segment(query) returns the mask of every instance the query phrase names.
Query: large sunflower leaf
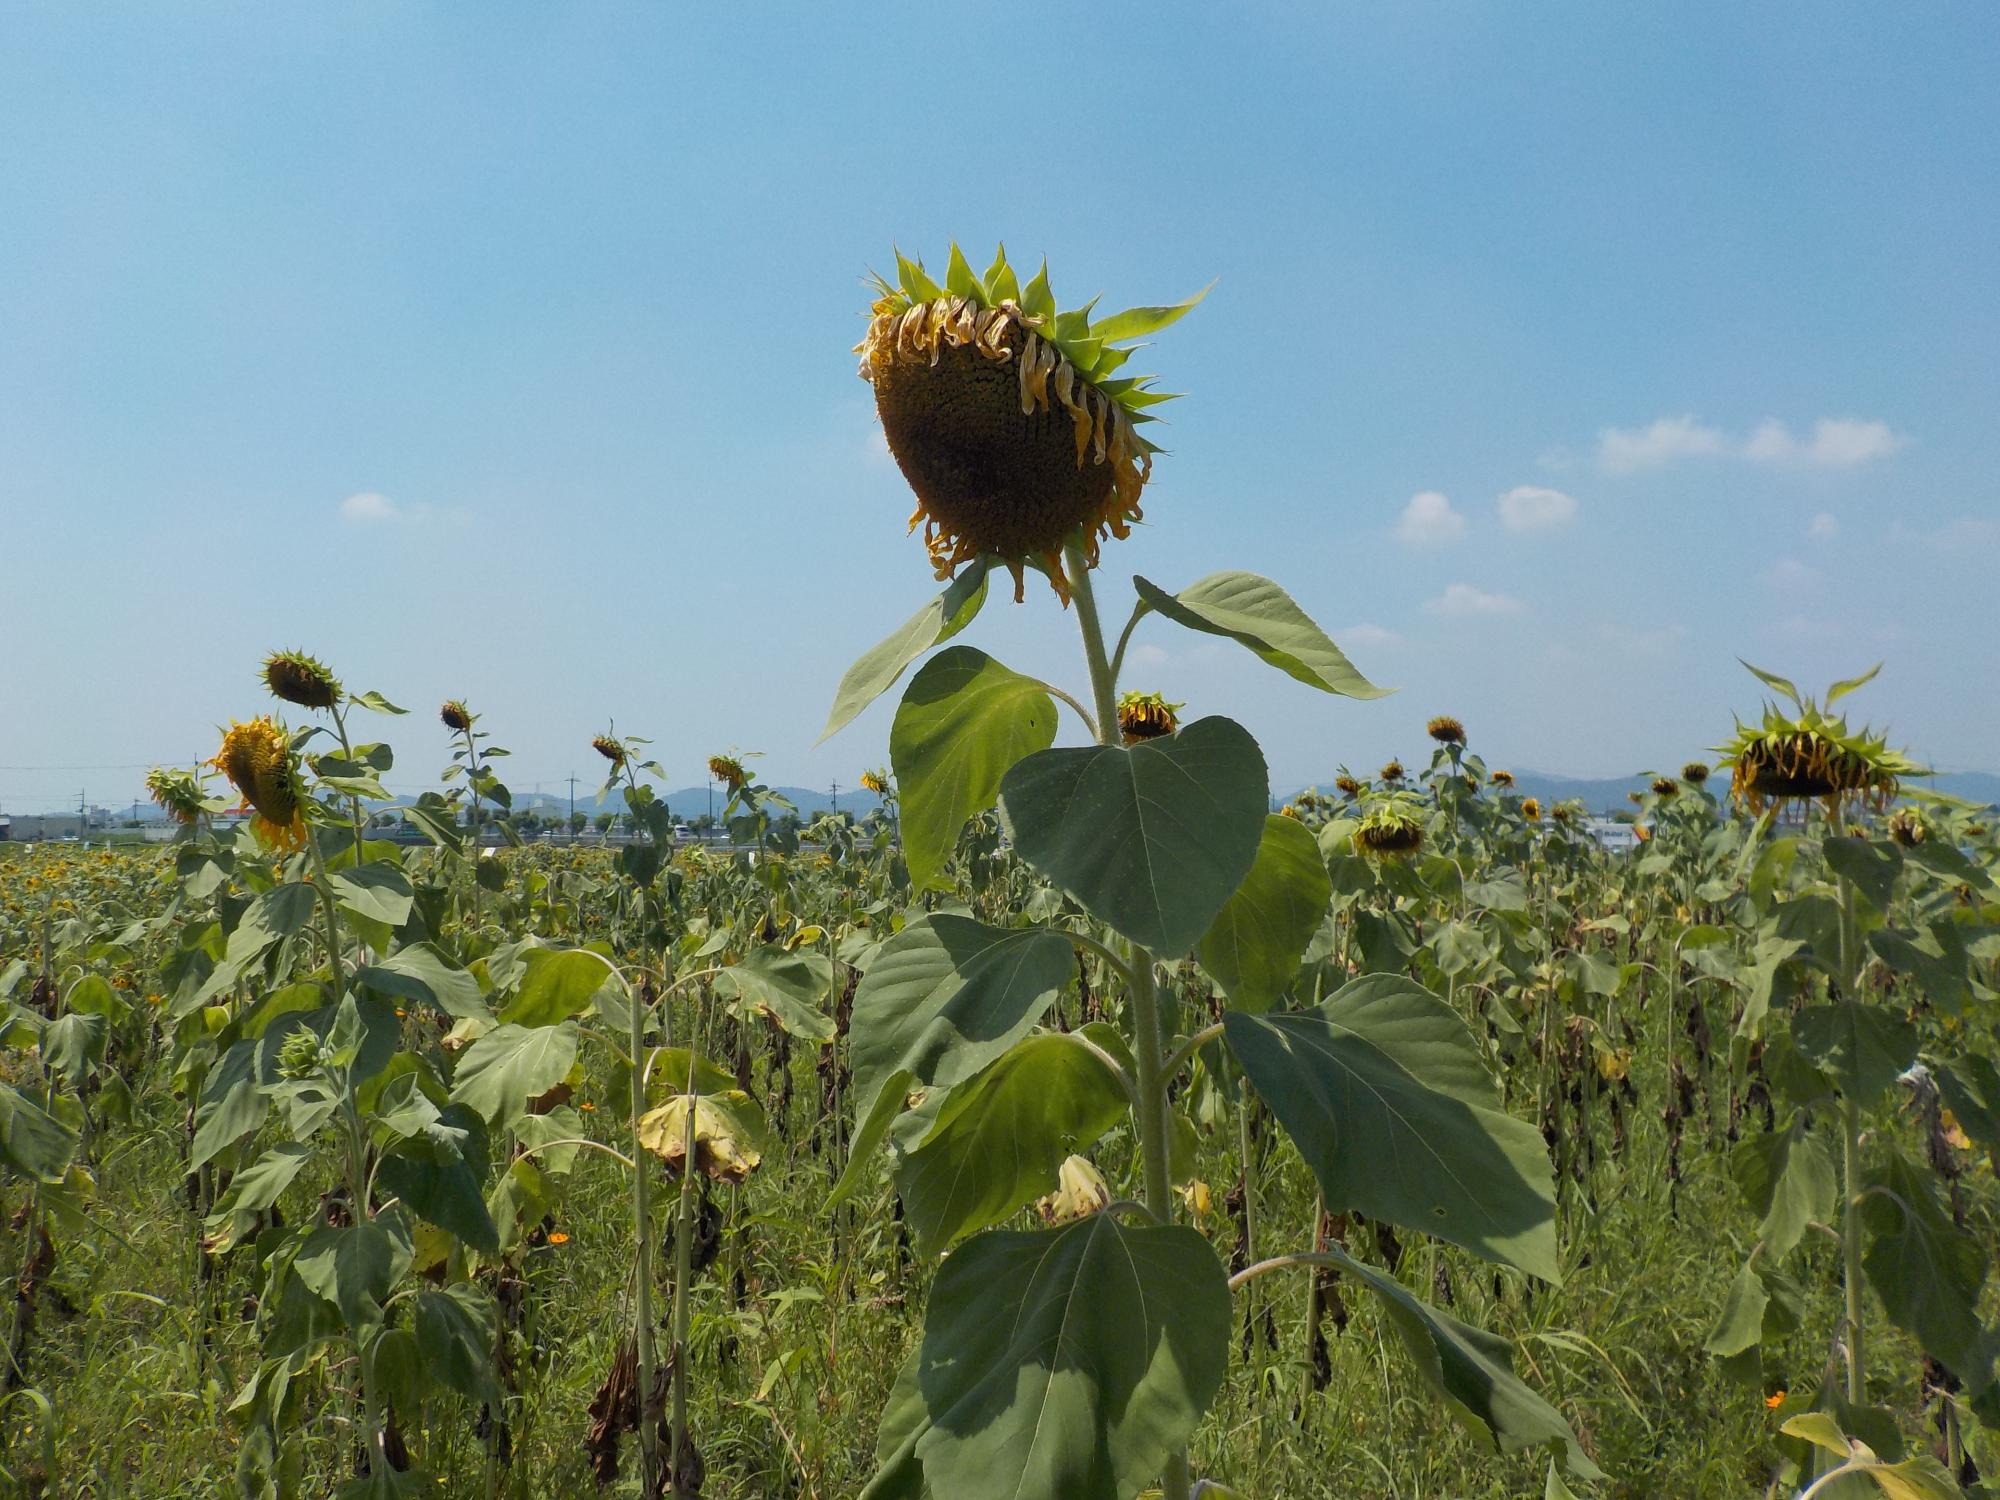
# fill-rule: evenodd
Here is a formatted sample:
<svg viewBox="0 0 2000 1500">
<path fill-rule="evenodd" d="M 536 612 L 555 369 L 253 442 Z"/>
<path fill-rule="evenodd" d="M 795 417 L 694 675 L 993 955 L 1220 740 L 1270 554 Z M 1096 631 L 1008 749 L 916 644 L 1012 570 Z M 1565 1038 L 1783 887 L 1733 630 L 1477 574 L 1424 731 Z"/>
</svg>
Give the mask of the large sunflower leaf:
<svg viewBox="0 0 2000 1500">
<path fill-rule="evenodd" d="M 901 835 L 912 884 L 919 890 L 944 883 L 942 870 L 968 818 L 992 806 L 1010 766 L 1053 743 L 1056 726 L 1055 707 L 1043 683 L 1014 672 L 975 648 L 959 646 L 940 653 L 922 667 L 907 687 L 890 732 L 891 759 L 901 797 Z"/>
<path fill-rule="evenodd" d="M 1975 1398 L 1993 1382 L 2000 1345 L 1979 1327 L 1978 1304 L 1989 1261 L 1976 1240 L 1952 1222 L 1939 1205 L 1926 1175 L 1900 1155 L 1890 1154 L 1868 1174 L 1861 1214 L 1869 1238 L 1862 1267 L 1893 1322 L 1916 1337 L 1927 1352 L 1947 1366 L 1965 1385 L 1967 1398 Z"/>
<path fill-rule="evenodd" d="M 1532 1447 L 1562 1447 L 1570 1471 L 1590 1480 L 1603 1477 L 1560 1414 L 1512 1371 L 1512 1348 L 1506 1340 L 1469 1325 L 1425 1303 L 1389 1275 L 1353 1259 L 1333 1244 L 1324 1254 L 1376 1293 L 1426 1383 L 1445 1398 L 1454 1415 L 1508 1453 Z"/>
<path fill-rule="evenodd" d="M 1457 1013 L 1431 993 L 1399 974 L 1374 974 L 1354 981 L 1316 1009 L 1254 1016 L 1232 1011 L 1224 1017 L 1226 1039 L 1258 1092 L 1290 1134 L 1319 1182 L 1329 1210 L 1351 1209 L 1428 1233 L 1550 1281 L 1560 1281 L 1551 1169 L 1544 1143 L 1535 1127 L 1501 1112 L 1496 1091 L 1472 1035 Z"/>
<path fill-rule="evenodd" d="M 857 987 L 849 1030 L 856 1108 L 865 1116 L 885 1081 L 901 1070 L 920 1085 L 947 1087 L 971 1076 L 1024 1037 L 1076 974 L 1070 943 L 1050 928 L 995 928 L 956 914 L 940 912 L 923 915 L 882 944 Z"/>
<path fill-rule="evenodd" d="M 1329 693 L 1361 699 L 1379 698 L 1391 691 L 1371 684 L 1280 585 L 1258 575 L 1235 570 L 1211 574 L 1174 596 L 1142 577 L 1134 577 L 1135 588 L 1148 606 L 1188 628 L 1237 640 L 1270 664 L 1298 680 Z"/>
<path fill-rule="evenodd" d="M 1001 788 L 1002 812 L 1023 857 L 1121 935 L 1164 956 L 1178 957 L 1197 943 L 1254 864 L 1268 810 L 1268 778 L 1262 753 L 1248 731 L 1227 718 L 1210 716 L 1170 736 L 1129 747 L 1101 746 L 1040 750 L 1008 770 Z"/>
<path fill-rule="evenodd" d="M 965 568 L 935 597 L 893 633 L 857 659 L 842 678 L 826 724 L 818 738 L 821 743 L 850 722 L 896 681 L 908 664 L 924 652 L 958 634 L 977 616 L 986 599 L 990 559 L 981 555 Z"/>
<path fill-rule="evenodd" d="M 1019 1500 L 1028 1496 L 1062 1496 L 1066 1500 L 1126 1500 L 1155 1479 L 1167 1455 L 1185 1442 L 1226 1376 L 1231 1308 L 1224 1269 L 1203 1235 L 1182 1226 L 1127 1227 L 1107 1213 L 1052 1231 L 984 1234 L 946 1258 L 934 1283 L 914 1375 L 906 1367 L 885 1414 L 878 1471 L 863 1500 L 931 1494 L 959 1500 Z"/>
<path fill-rule="evenodd" d="M 1093 1046 L 1073 1034 L 1045 1033 L 1024 1039 L 976 1077 L 954 1090 L 925 1137 L 903 1158 L 896 1175 L 909 1222 L 926 1252 L 941 1249 L 959 1236 L 988 1227 L 1054 1188 L 1062 1160 L 1085 1148 L 1125 1116 L 1128 1101 L 1124 1091 Z"/>
<path fill-rule="evenodd" d="M 578 1048 L 578 1034 L 572 1022 L 531 1028 L 509 1024 L 497 1026 L 474 1041 L 457 1063 L 451 1091 L 451 1101 L 468 1105 L 492 1126 L 503 1126 L 526 1111 L 527 1102 L 547 1092 L 569 1074 Z"/>
<path fill-rule="evenodd" d="M 1199 958 L 1238 1009 L 1257 1011 L 1273 1005 L 1296 975 L 1305 949 L 1326 915 L 1333 890 L 1313 833 L 1297 820 L 1274 814 L 1267 817 L 1254 864 L 1199 943 Z"/>
<path fill-rule="evenodd" d="M 766 944 L 748 953 L 741 963 L 725 968 L 715 981 L 718 992 L 733 994 L 750 1007 L 771 1017 L 789 1034 L 822 1044 L 834 1040 L 837 1027 L 825 1008 L 832 982 L 832 962 L 823 954 L 805 950 L 788 952 L 779 944 Z"/>
</svg>

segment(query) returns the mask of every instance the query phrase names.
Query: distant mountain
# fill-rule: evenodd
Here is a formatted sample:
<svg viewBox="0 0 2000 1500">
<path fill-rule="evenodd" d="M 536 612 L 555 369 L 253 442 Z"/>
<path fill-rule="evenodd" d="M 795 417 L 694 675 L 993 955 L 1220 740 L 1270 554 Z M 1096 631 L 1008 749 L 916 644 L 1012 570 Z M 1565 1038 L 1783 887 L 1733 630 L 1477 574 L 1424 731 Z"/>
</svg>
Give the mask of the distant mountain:
<svg viewBox="0 0 2000 1500">
<path fill-rule="evenodd" d="M 1577 778 L 1524 770 L 1515 771 L 1515 789 L 1518 795 L 1535 797 L 1548 804 L 1580 799 L 1589 812 L 1608 814 L 1631 810 L 1628 793 L 1646 790 L 1648 778 L 1636 775 L 1623 778 Z M 2000 776 L 1987 771 L 1942 772 L 1917 784 L 1974 803 L 2000 806 Z M 1727 772 L 1717 772 L 1713 784 L 1720 790 L 1727 788 Z M 1677 774 L 1677 768 L 1662 768 L 1666 774 Z M 1331 777 L 1320 786 L 1331 787 Z"/>
</svg>

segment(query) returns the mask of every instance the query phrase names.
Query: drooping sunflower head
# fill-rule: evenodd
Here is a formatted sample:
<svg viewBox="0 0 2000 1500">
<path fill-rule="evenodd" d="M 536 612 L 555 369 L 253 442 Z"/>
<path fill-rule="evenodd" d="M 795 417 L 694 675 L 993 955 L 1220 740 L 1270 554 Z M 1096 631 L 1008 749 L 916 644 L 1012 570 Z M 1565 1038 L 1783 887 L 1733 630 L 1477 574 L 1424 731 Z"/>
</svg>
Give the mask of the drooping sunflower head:
<svg viewBox="0 0 2000 1500">
<path fill-rule="evenodd" d="M 1710 767 L 1703 761 L 1690 761 L 1681 768 L 1680 776 L 1681 780 L 1692 786 L 1700 787 L 1707 781 L 1711 773 Z"/>
<path fill-rule="evenodd" d="M 260 841 L 272 847 L 289 850 L 303 847 L 305 835 L 298 764 L 290 742 L 280 728 L 267 716 L 244 723 L 233 722 L 225 734 L 219 753 L 209 764 L 222 771 L 254 813 L 252 828 Z"/>
<path fill-rule="evenodd" d="M 1494 785 L 1504 789 L 1510 788 L 1515 785 L 1515 777 L 1512 771 L 1503 770 L 1493 770 L 1489 776 L 1489 781 Z"/>
<path fill-rule="evenodd" d="M 1303 821 L 1305 815 L 1304 812 L 1296 801 L 1286 803 L 1280 810 L 1280 815 L 1296 821 Z"/>
<path fill-rule="evenodd" d="M 861 377 L 871 382 L 889 449 L 918 500 L 909 525 L 924 524 L 926 546 L 939 579 L 983 553 L 1001 559 L 1015 576 L 1017 602 L 1023 595 L 1022 568 L 1030 562 L 1046 570 L 1060 597 L 1068 599 L 1061 552 L 1074 539 L 1094 568 L 1102 536 L 1127 537 L 1157 448 L 1136 430 L 1169 395 L 1150 389 L 1151 378 L 1118 375 L 1136 340 L 1179 319 L 1201 296 L 1175 306 L 1138 308 L 1092 320 L 1091 307 L 1059 311 L 1044 267 L 1023 289 L 1002 248 L 984 276 L 977 275 L 954 243 L 943 287 L 898 252 L 895 282 L 877 276 L 868 332 L 858 346 Z"/>
<path fill-rule="evenodd" d="M 1679 783 L 1671 777 L 1660 776 L 1653 779 L 1650 786 L 1650 791 L 1655 798 L 1664 800 L 1678 795 L 1680 788 Z"/>
<path fill-rule="evenodd" d="M 1924 842 L 1929 836 L 1929 827 L 1922 815 L 1913 809 L 1903 808 L 1898 810 L 1887 820 L 1887 832 L 1890 840 L 1902 848 L 1912 848 Z"/>
<path fill-rule="evenodd" d="M 860 783 L 863 789 L 872 793 L 879 797 L 887 797 L 890 793 L 890 772 L 885 768 L 872 768 L 861 772 Z"/>
<path fill-rule="evenodd" d="M 748 781 L 748 772 L 739 758 L 728 755 L 718 755 L 708 758 L 707 767 L 712 779 L 723 784 L 733 793 L 740 790 Z"/>
<path fill-rule="evenodd" d="M 1542 806 L 1538 798 L 1528 797 L 1521 802 L 1521 811 L 1524 818 L 1530 822 L 1539 822 L 1542 816 Z"/>
<path fill-rule="evenodd" d="M 1307 788 L 1297 794 L 1292 803 L 1305 812 L 1317 812 L 1327 807 L 1327 800 L 1313 788 Z"/>
<path fill-rule="evenodd" d="M 1361 783 L 1351 775 L 1344 772 L 1335 778 L 1334 784 L 1336 789 L 1344 796 L 1350 799 L 1356 798 L 1361 794 L 1362 788 Z"/>
<path fill-rule="evenodd" d="M 335 706 L 342 696 L 342 686 L 329 668 L 311 656 L 299 651 L 285 650 L 274 653 L 266 659 L 262 671 L 264 681 L 270 692 L 281 700 L 310 709 L 326 709 Z"/>
<path fill-rule="evenodd" d="M 1633 824 L 1633 832 L 1637 841 L 1642 844 L 1650 841 L 1652 837 L 1652 831 L 1647 825 L 1637 823 Z"/>
<path fill-rule="evenodd" d="M 1927 776 L 1931 771 L 1888 747 L 1886 739 L 1864 727 L 1855 731 L 1844 718 L 1827 712 L 1838 699 L 1873 679 L 1880 665 L 1857 678 L 1834 684 L 1828 691 L 1824 708 L 1784 679 L 1744 663 L 1746 667 L 1793 705 L 1790 713 L 1768 703 L 1758 725 L 1744 725 L 1739 719 L 1733 739 L 1716 750 L 1731 764 L 1731 798 L 1755 814 L 1776 803 L 1820 801 L 1831 810 L 1852 805 L 1884 810 L 1895 797 L 1904 779 Z"/>
<path fill-rule="evenodd" d="M 452 699 L 444 701 L 439 711 L 440 722 L 448 729 L 455 732 L 464 732 L 471 728 L 475 717 L 462 699 Z"/>
<path fill-rule="evenodd" d="M 154 767 L 146 773 L 145 784 L 150 797 L 175 822 L 183 826 L 193 826 L 205 808 L 205 797 L 197 775 L 191 771 Z"/>
<path fill-rule="evenodd" d="M 1168 702 L 1158 693 L 1126 692 L 1117 701 L 1118 724 L 1125 744 L 1129 746 L 1148 740 L 1172 735 L 1179 727 L 1177 713 L 1185 704 Z"/>
<path fill-rule="evenodd" d="M 1571 822 L 1576 814 L 1576 809 L 1569 803 L 1560 803 L 1550 810 L 1550 816 L 1557 822 L 1567 824 Z"/>
<path fill-rule="evenodd" d="M 1424 840 L 1420 810 L 1414 799 L 1406 795 L 1389 795 L 1374 801 L 1365 809 L 1354 831 L 1353 840 L 1367 856 L 1378 859 L 1408 860 L 1421 850 Z"/>
<path fill-rule="evenodd" d="M 1378 777 L 1381 781 L 1392 786 L 1402 782 L 1405 778 L 1406 772 L 1400 760 L 1392 759 L 1381 767 Z"/>
<path fill-rule="evenodd" d="M 616 739 L 609 735 L 594 736 L 591 742 L 593 749 L 604 758 L 611 763 L 614 769 L 622 768 L 626 762 L 627 756 L 624 746 Z"/>
<path fill-rule="evenodd" d="M 1461 720 L 1447 714 L 1430 718 L 1426 726 L 1426 734 L 1440 745 L 1463 745 L 1466 741 L 1466 732 Z"/>
</svg>

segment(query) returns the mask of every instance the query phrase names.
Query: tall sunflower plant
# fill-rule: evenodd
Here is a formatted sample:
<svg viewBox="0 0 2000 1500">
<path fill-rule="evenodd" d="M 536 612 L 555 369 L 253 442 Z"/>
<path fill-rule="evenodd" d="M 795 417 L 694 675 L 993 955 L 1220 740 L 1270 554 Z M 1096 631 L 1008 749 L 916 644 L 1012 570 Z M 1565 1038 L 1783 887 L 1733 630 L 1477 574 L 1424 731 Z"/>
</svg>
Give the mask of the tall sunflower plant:
<svg viewBox="0 0 2000 1500">
<path fill-rule="evenodd" d="M 1426 1303 L 1398 1279 L 1331 1247 L 1265 1247 L 1233 1277 L 1190 1218 L 1174 1142 L 1191 1129 L 1173 1102 L 1198 1077 L 1236 1079 L 1283 1125 L 1318 1181 L 1326 1205 L 1429 1233 L 1524 1276 L 1560 1279 L 1550 1166 L 1535 1128 L 1506 1114 L 1472 1032 L 1443 1000 L 1400 974 L 1368 974 L 1322 999 L 1293 983 L 1330 906 L 1328 868 L 1310 828 L 1273 811 L 1265 759 L 1251 731 L 1223 715 L 1191 719 L 1159 695 L 1120 696 L 1129 645 L 1150 617 L 1235 642 L 1310 689 L 1358 701 L 1383 695 L 1279 585 L 1249 572 L 1216 572 L 1176 591 L 1136 576 L 1130 616 L 1112 637 L 1097 595 L 1103 544 L 1129 534 L 1160 451 L 1144 432 L 1167 394 L 1123 370 L 1136 342 L 1174 323 L 1202 299 L 1102 315 L 1057 303 L 1045 267 L 1023 285 L 1003 249 L 982 276 L 954 245 L 942 281 L 898 253 L 894 278 L 880 277 L 858 354 L 942 591 L 846 672 L 824 732 L 841 729 L 929 652 L 903 689 L 889 734 L 900 834 L 916 902 L 866 962 L 852 1009 L 853 1147 L 832 1201 L 881 1192 L 881 1154 L 920 1248 L 941 1254 L 918 1345 L 900 1371 L 879 1428 L 871 1500 L 1044 1494 L 1125 1500 L 1143 1490 L 1186 1500 L 1196 1483 L 1188 1449 L 1228 1376 L 1233 1294 L 1269 1273 L 1339 1270 L 1378 1297 L 1420 1380 L 1503 1451 L 1544 1450 L 1586 1478 L 1598 1473 L 1563 1417 L 1513 1371 L 1509 1346 Z M 1085 687 L 1073 694 L 955 640 L 979 615 L 995 570 L 1010 575 L 1017 603 L 1032 570 L 1078 623 Z M 963 829 L 995 809 L 1015 850 L 1051 887 L 1021 925 L 993 926 L 942 900 Z M 1028 1230 L 996 1227 L 1057 1188 L 1067 1160 L 1095 1152 L 1117 1184 L 1070 1221 Z M 1051 1015 L 1082 960 L 1114 997 L 1106 1020 L 1063 1031 Z M 1176 1014 L 1169 979 L 1195 964 L 1229 1000 L 1214 1025 Z M 1063 710 L 1078 734 L 1058 744 Z"/>
<path fill-rule="evenodd" d="M 1967 1413 L 2000 1425 L 2000 1330 L 1984 1327 L 1979 1313 L 1989 1267 L 1967 1222 L 1953 1141 L 2000 1153 L 2000 1081 L 1990 1040 L 2000 994 L 1990 984 L 1993 924 L 2000 919 L 2000 883 L 1963 833 L 1963 806 L 1910 784 L 1931 773 L 1869 729 L 1852 727 L 1833 705 L 1874 678 L 1878 667 L 1810 699 L 1782 676 L 1749 668 L 1778 698 L 1717 749 L 1737 806 L 1757 819 L 1736 858 L 1733 880 L 1707 882 L 1695 897 L 1719 896 L 1752 933 L 1731 1067 L 1771 1097 L 1767 1129 L 1736 1146 L 1731 1171 L 1758 1226 L 1750 1252 L 1730 1284 L 1707 1345 L 1728 1372 L 1755 1383 L 1799 1323 L 1800 1281 L 1817 1263 L 1807 1247 L 1829 1237 L 1838 1248 L 1843 1304 L 1820 1378 L 1794 1381 L 1787 1411 L 1817 1410 L 1854 1435 L 1900 1447 L 1893 1416 L 1880 1408 L 1886 1386 L 1878 1328 L 1883 1319 L 1915 1340 L 1938 1368 L 1942 1447 L 1962 1456 Z M 1658 818 L 1664 825 L 1693 811 L 1683 806 Z"/>
<path fill-rule="evenodd" d="M 406 810 L 439 849 L 411 854 L 366 832 L 393 758 L 387 744 L 356 744 L 348 725 L 352 709 L 402 713 L 379 694 L 349 694 L 321 662 L 294 651 L 267 660 L 263 681 L 278 700 L 321 718 L 294 732 L 268 714 L 231 726 L 213 763 L 240 796 L 246 816 L 229 866 L 217 865 L 217 918 L 171 1001 L 194 1118 L 188 1170 L 222 1190 L 202 1199 L 205 1256 L 247 1258 L 261 1287 L 255 1316 L 261 1357 L 229 1409 L 244 1430 L 239 1477 L 252 1493 L 299 1465 L 297 1415 L 315 1395 L 349 1405 L 360 1447 L 359 1472 L 341 1496 L 405 1493 L 422 1478 L 428 1393 L 457 1394 L 487 1412 L 489 1434 L 504 1426 L 507 1399 L 494 1364 L 499 1310 L 476 1273 L 503 1260 L 532 1220 L 519 1152 L 524 1142 L 583 1132 L 572 1110 L 528 1119 L 531 1103 L 569 1075 L 577 1047 L 575 1016 L 605 980 L 607 966 L 593 954 L 586 985 L 544 955 L 485 951 L 469 966 L 439 946 L 447 892 L 428 877 L 459 842 L 444 800 Z M 511 1137 L 517 1159 L 488 1202 L 489 1153 Z M 317 1185 L 317 1210 L 280 1214 L 280 1199 L 310 1201 Z M 559 1161 L 534 1177 L 538 1186 L 567 1168 Z M 322 736 L 339 748 L 307 753 Z"/>
</svg>

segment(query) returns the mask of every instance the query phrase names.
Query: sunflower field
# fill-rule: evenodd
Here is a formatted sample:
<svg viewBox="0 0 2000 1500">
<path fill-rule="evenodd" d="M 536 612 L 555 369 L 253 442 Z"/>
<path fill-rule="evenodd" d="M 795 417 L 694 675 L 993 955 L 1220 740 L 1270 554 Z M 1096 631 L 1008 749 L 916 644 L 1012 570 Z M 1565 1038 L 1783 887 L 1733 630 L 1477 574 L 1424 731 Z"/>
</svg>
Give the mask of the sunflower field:
<svg viewBox="0 0 2000 1500">
<path fill-rule="evenodd" d="M 508 818 L 504 730 L 458 699 L 435 710 L 457 749 L 434 791 L 391 799 L 399 704 L 302 651 L 276 650 L 205 765 L 155 770 L 147 784 L 178 830 L 164 848 L 0 847 L 0 1261 L 14 1285 L 0 1332 L 0 1487 L 20 1496 L 727 1496 L 949 1499 L 1999 1495 L 2000 841 L 1987 812 L 1924 791 L 1925 769 L 1844 715 L 1869 673 L 1814 696 L 1774 673 L 1759 722 L 1716 726 L 1717 758 L 1656 775 L 1637 799 L 1635 850 L 1602 848 L 1582 807 L 1524 798 L 1456 717 L 1433 718 L 1422 754 L 1298 793 L 1272 784 L 1253 729 L 1127 684 L 1127 651 L 1141 622 L 1211 636 L 1360 714 L 1382 692 L 1270 578 L 1226 570 L 1183 584 L 1106 578 L 1158 456 L 1144 431 L 1164 392 L 1123 370 L 1132 350 L 1201 300 L 1096 315 L 997 257 L 982 275 L 954 245 L 941 282 L 903 256 L 877 286 L 858 352 L 940 590 L 833 685 L 827 736 L 896 693 L 880 814 L 806 825 L 733 754 L 708 764 L 729 793 L 726 846 L 678 846 L 646 740 L 581 726 L 639 831 L 621 848 L 524 841 Z M 983 608 L 1007 598 L 1073 619 L 1082 659 L 1066 685 L 1020 674 L 967 641 Z"/>
</svg>

